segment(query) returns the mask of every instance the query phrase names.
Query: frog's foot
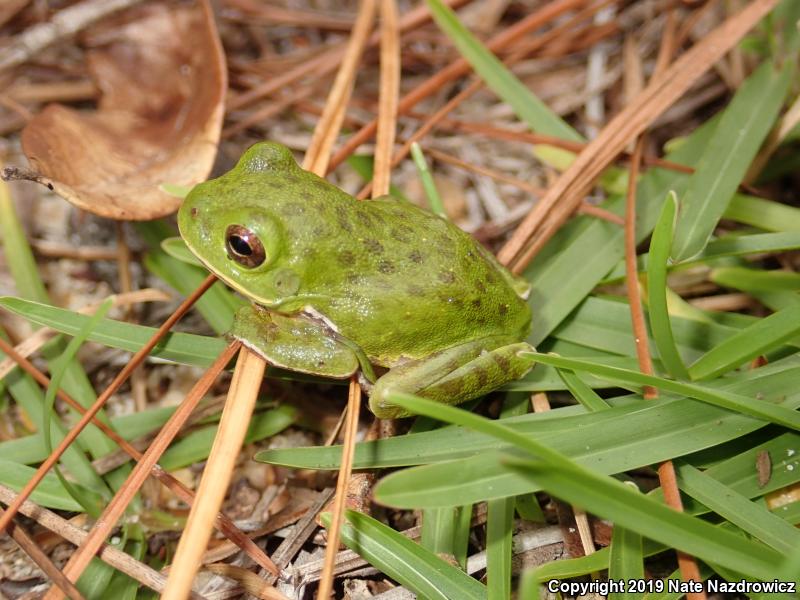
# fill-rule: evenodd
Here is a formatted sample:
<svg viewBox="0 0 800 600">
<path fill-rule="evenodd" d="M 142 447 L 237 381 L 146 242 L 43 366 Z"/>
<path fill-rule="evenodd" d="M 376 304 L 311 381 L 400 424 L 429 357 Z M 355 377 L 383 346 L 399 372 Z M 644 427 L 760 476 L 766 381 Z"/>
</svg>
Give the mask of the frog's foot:
<svg viewBox="0 0 800 600">
<path fill-rule="evenodd" d="M 388 402 L 388 395 L 393 392 L 409 393 L 447 404 L 457 404 L 479 397 L 523 376 L 533 367 L 532 360 L 519 356 L 524 352 L 530 352 L 534 350 L 530 344 L 523 342 L 494 347 L 484 339 L 444 350 L 424 359 L 410 362 L 394 368 L 378 379 L 369 399 L 369 404 L 373 413 L 380 418 L 396 418 L 410 415 L 407 411 Z"/>
<path fill-rule="evenodd" d="M 245 306 L 236 313 L 231 335 L 274 366 L 294 371 L 335 378 L 347 378 L 359 369 L 359 361 L 352 349 L 336 338 L 334 333 L 321 323 L 301 314 L 288 316 L 277 314 L 255 306 Z"/>
</svg>

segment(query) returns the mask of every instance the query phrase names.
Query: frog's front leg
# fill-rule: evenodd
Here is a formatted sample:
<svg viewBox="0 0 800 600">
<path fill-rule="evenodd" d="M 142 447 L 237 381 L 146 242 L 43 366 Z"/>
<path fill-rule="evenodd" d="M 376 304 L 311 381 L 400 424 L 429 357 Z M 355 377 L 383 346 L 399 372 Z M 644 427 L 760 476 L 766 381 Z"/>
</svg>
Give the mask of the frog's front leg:
<svg viewBox="0 0 800 600">
<path fill-rule="evenodd" d="M 323 323 L 303 314 L 289 316 L 271 312 L 252 304 L 238 310 L 235 317 L 231 335 L 273 365 L 288 370 L 335 378 L 347 378 L 359 369 L 359 361 L 355 352 L 336 337 L 335 333 Z"/>
<path fill-rule="evenodd" d="M 408 416 L 408 412 L 401 408 L 390 404 L 387 399 L 390 392 L 405 392 L 447 404 L 458 404 L 486 394 L 509 382 L 524 376 L 533 366 L 532 360 L 521 357 L 520 353 L 533 351 L 533 347 L 526 342 L 506 343 L 510 340 L 494 339 L 478 340 L 443 350 L 423 359 L 409 362 L 393 368 L 378 379 L 371 393 L 369 402 L 372 412 L 380 418 L 395 418 Z"/>
</svg>

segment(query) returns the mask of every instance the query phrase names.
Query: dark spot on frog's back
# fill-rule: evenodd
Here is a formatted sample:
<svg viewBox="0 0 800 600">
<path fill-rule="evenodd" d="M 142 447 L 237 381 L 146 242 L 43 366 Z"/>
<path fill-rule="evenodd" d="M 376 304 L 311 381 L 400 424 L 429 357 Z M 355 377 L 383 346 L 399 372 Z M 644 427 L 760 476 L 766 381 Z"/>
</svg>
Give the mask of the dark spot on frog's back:
<svg viewBox="0 0 800 600">
<path fill-rule="evenodd" d="M 500 304 L 498 308 L 498 313 L 501 315 L 506 315 L 508 312 L 509 306 L 506 304 Z"/>
<path fill-rule="evenodd" d="M 341 205 L 337 205 L 335 209 L 336 214 L 337 218 L 337 222 L 340 228 L 344 231 L 348 232 L 352 232 L 352 225 L 349 220 L 348 216 L 348 212 L 345 207 Z"/>
<path fill-rule="evenodd" d="M 476 298 L 471 301 L 471 305 L 475 308 L 480 308 L 482 302 L 480 298 Z"/>
<path fill-rule="evenodd" d="M 344 266 L 352 266 L 355 262 L 355 255 L 349 250 L 343 250 L 337 255 L 337 259 L 340 264 Z"/>
<path fill-rule="evenodd" d="M 412 241 L 413 237 L 413 230 L 410 226 L 401 224 L 401 225 L 391 229 L 390 234 L 392 238 L 398 241 L 403 242 L 408 242 Z"/>
<path fill-rule="evenodd" d="M 407 287 L 406 290 L 409 295 L 416 297 L 424 295 L 424 289 L 420 286 L 412 284 Z"/>
<path fill-rule="evenodd" d="M 423 256 L 421 252 L 417 250 L 413 250 L 409 255 L 409 260 L 410 260 L 414 263 L 419 264 L 423 262 Z"/>
<path fill-rule="evenodd" d="M 396 270 L 395 265 L 391 261 L 387 260 L 381 260 L 378 264 L 378 269 L 381 273 L 388 274 L 394 273 Z"/>
<path fill-rule="evenodd" d="M 456 278 L 455 274 L 450 271 L 443 271 L 438 274 L 438 279 L 443 283 L 447 284 L 451 284 L 455 282 Z"/>
<path fill-rule="evenodd" d="M 368 227 L 373 224 L 373 220 L 372 215 L 365 210 L 358 210 L 355 214 L 355 218 L 363 225 Z"/>
<path fill-rule="evenodd" d="M 374 254 L 381 254 L 384 249 L 382 244 L 378 240 L 372 239 L 363 240 L 364 245 L 368 251 Z"/>
<path fill-rule="evenodd" d="M 475 285 L 476 290 L 481 293 L 485 293 L 487 289 L 485 284 L 481 281 L 480 280 L 476 280 Z"/>
</svg>

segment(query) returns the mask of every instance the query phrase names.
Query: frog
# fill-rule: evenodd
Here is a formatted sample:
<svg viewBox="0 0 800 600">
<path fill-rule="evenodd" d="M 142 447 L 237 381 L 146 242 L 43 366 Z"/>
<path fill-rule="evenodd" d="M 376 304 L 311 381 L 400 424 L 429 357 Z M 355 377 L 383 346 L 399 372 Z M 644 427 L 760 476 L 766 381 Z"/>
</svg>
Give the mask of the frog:
<svg viewBox="0 0 800 600">
<path fill-rule="evenodd" d="M 188 249 L 216 276 L 251 302 L 236 313 L 230 335 L 276 368 L 335 379 L 358 378 L 369 399 L 369 409 L 380 419 L 407 417 L 409 413 L 389 401 L 392 392 L 408 393 L 451 405 L 475 399 L 525 375 L 533 366 L 525 354 L 534 350 L 526 340 L 530 332 L 529 283 L 506 270 L 487 249 L 455 224 L 406 200 L 389 195 L 365 201 L 358 200 L 324 179 L 299 167 L 291 151 L 280 143 L 264 141 L 251 146 L 228 173 L 194 186 L 178 210 L 179 231 Z"/>
</svg>

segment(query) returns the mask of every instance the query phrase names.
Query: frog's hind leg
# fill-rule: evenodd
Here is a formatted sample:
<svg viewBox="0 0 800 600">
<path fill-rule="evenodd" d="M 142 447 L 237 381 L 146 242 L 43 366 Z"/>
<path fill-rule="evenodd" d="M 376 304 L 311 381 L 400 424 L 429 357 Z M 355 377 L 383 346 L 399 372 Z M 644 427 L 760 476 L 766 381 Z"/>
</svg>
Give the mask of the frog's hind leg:
<svg viewBox="0 0 800 600">
<path fill-rule="evenodd" d="M 394 368 L 378 379 L 371 393 L 369 402 L 372 412 L 380 418 L 395 418 L 408 416 L 409 412 L 388 402 L 388 393 L 401 392 L 413 394 L 447 404 L 458 404 L 486 394 L 526 374 L 533 366 L 532 360 L 521 357 L 519 353 L 533 351 L 533 347 L 525 342 L 510 343 L 505 345 L 487 344 L 487 340 L 480 340 L 439 351 L 427 358 L 410 362 Z"/>
</svg>

